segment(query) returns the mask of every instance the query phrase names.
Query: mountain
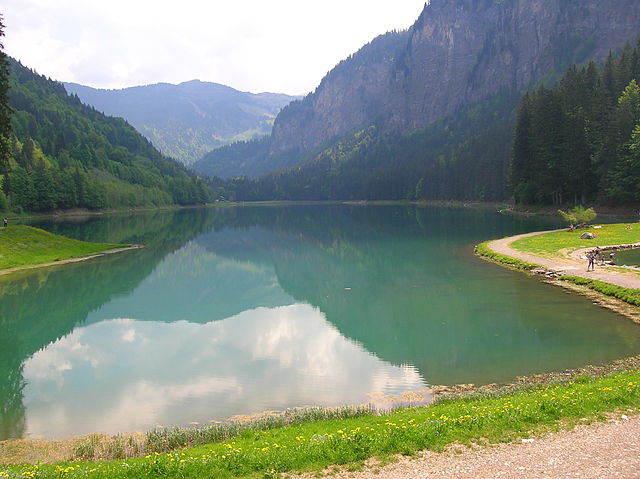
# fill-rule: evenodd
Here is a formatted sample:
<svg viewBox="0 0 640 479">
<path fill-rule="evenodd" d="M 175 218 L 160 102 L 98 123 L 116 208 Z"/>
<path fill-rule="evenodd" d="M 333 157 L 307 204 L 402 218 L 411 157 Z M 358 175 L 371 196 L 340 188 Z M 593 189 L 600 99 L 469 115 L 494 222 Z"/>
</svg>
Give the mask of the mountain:
<svg viewBox="0 0 640 479">
<path fill-rule="evenodd" d="M 279 163 L 265 161 L 268 155 L 271 144 L 270 136 L 263 137 L 247 141 L 241 141 L 215 149 L 206 154 L 200 159 L 191 165 L 193 169 L 208 176 L 226 179 L 242 176 L 253 178 L 288 165 Z"/>
<path fill-rule="evenodd" d="M 81 207 L 94 209 L 203 203 L 209 199 L 212 191 L 181 164 L 164 156 L 122 118 L 109 117 L 82 103 L 77 96 L 69 96 L 62 85 L 40 75 L 9 58 L 9 105 L 13 109 L 11 155 L 8 164 L 2 165 L 3 189 L 13 210 L 43 211 Z"/>
<path fill-rule="evenodd" d="M 561 72 L 571 63 L 579 63 L 592 58 L 600 59 L 640 34 L 640 3 L 633 0 L 615 0 L 604 2 L 596 0 L 433 0 L 424 9 L 417 21 L 408 31 L 380 36 L 334 69 L 323 79 L 316 91 L 285 109 L 275 122 L 271 154 L 292 150 L 309 151 L 327 141 L 344 135 L 359 126 L 370 124 L 379 116 L 384 127 L 403 130 L 420 128 L 478 102 L 505 89 L 519 89 L 537 82 L 550 73 Z"/>
<path fill-rule="evenodd" d="M 507 177 L 517 103 L 526 89 L 542 82 L 553 83 L 569 65 L 601 60 L 640 35 L 640 3 L 634 0 L 431 0 L 413 26 L 403 32 L 391 32 L 378 37 L 330 71 L 314 92 L 282 109 L 274 124 L 269 152 L 261 162 L 280 166 L 283 155 L 288 157 L 289 169 L 272 173 L 253 184 L 241 184 L 238 190 L 248 198 L 309 199 L 394 199 L 417 198 L 498 200 L 508 198 Z"/>
<path fill-rule="evenodd" d="M 194 80 L 176 85 L 164 83 L 113 90 L 97 89 L 72 83 L 63 83 L 67 91 L 78 96 L 81 101 L 108 115 L 121 117 L 125 119 L 165 154 L 189 165 L 213 149 L 235 141 L 245 140 L 270 134 L 273 122 L 280 109 L 298 97 L 273 93 L 261 93 L 257 94 L 242 92 L 220 84 Z"/>
</svg>

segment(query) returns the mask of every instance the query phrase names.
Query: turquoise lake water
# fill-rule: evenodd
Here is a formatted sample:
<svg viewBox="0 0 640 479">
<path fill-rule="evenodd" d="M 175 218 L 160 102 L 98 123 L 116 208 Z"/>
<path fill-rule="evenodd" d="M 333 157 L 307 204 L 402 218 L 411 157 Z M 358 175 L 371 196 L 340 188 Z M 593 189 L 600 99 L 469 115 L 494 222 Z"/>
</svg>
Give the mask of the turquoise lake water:
<svg viewBox="0 0 640 479">
<path fill-rule="evenodd" d="M 560 226 L 549 220 L 509 217 L 485 210 L 383 206 L 320 205 L 182 210 L 41 221 L 32 224 L 53 232 L 89 241 L 144 243 L 147 247 L 85 262 L 2 277 L 0 284 L 0 437 L 66 437 L 98 432 L 145 431 L 158 425 L 179 426 L 294 406 L 360 404 L 380 394 L 392 395 L 439 384 L 503 382 L 524 375 L 605 362 L 640 353 L 640 328 L 628 320 L 558 288 L 475 258 L 472 245 L 491 238 Z"/>
</svg>

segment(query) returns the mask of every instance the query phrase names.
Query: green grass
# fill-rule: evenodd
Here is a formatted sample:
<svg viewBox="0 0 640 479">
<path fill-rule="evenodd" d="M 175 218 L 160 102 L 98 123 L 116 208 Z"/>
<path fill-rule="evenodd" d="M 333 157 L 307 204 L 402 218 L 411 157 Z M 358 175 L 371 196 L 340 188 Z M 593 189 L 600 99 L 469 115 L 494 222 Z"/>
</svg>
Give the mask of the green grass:
<svg viewBox="0 0 640 479">
<path fill-rule="evenodd" d="M 640 306 L 640 289 L 625 288 L 602 281 L 585 278 L 570 275 L 566 275 L 559 278 L 561 280 L 570 282 L 581 286 L 585 286 L 590 289 L 606 295 L 614 297 L 629 304 L 636 306 Z"/>
<path fill-rule="evenodd" d="M 126 245 L 104 244 L 89 243 L 52 234 L 40 229 L 27 226 L 10 226 L 6 228 L 0 228 L 0 270 L 18 267 L 29 267 L 58 261 L 86 256 Z"/>
<path fill-rule="evenodd" d="M 479 255 L 515 269 L 529 271 L 538 267 L 538 265 L 530 263 L 505 255 L 495 252 L 488 247 L 489 241 L 478 244 L 475 248 L 475 252 Z"/>
<path fill-rule="evenodd" d="M 285 472 L 318 471 L 333 465 L 347 465 L 357 468 L 364 460 L 375 456 L 384 460 L 395 454 L 411 455 L 425 449 L 439 451 L 451 444 L 493 443 L 511 441 L 534 434 L 604 417 L 604 413 L 622 410 L 636 411 L 640 404 L 640 371 L 630 371 L 596 379 L 583 375 L 568 383 L 539 386 L 500 396 L 480 395 L 444 400 L 432 406 L 400 410 L 384 416 L 374 415 L 305 423 L 264 431 L 245 430 L 236 437 L 224 441 L 171 452 L 146 451 L 146 456 L 128 460 L 62 463 L 50 465 L 20 465 L 0 467 L 0 478 L 49 477 L 79 478 L 84 477 L 107 478 L 224 478 L 251 477 L 274 478 Z"/>
<path fill-rule="evenodd" d="M 604 225 L 600 228 L 581 228 L 572 232 L 566 231 L 553 232 L 520 239 L 511 243 L 511 247 L 519 251 L 536 254 L 547 257 L 561 257 L 563 251 L 568 252 L 583 248 L 599 246 L 640 243 L 640 223 L 630 224 L 610 224 Z M 598 235 L 598 237 L 590 240 L 586 239 L 580 239 L 581 234 L 588 232 Z M 628 231 L 626 227 L 632 227 Z"/>
</svg>

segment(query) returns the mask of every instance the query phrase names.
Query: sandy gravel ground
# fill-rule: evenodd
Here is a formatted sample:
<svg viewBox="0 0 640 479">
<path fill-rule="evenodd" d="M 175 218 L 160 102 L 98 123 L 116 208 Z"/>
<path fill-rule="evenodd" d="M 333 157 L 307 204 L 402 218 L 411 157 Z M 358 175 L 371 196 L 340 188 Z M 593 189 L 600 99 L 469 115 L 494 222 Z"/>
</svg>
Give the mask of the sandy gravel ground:
<svg viewBox="0 0 640 479">
<path fill-rule="evenodd" d="M 604 266 L 600 266 L 596 265 L 595 271 L 586 272 L 587 262 L 570 257 L 551 259 L 528 253 L 524 253 L 511 248 L 510 244 L 515 241 L 522 238 L 546 233 L 549 231 L 543 231 L 519 235 L 492 241 L 488 243 L 488 247 L 495 252 L 513 257 L 528 262 L 536 264 L 550 270 L 566 272 L 568 274 L 581 277 L 603 281 L 623 287 L 636 289 L 640 287 L 640 275 L 632 273 L 625 273 L 609 270 Z"/>
<path fill-rule="evenodd" d="M 462 452 L 451 452 L 441 453 L 425 452 L 418 458 L 402 458 L 397 462 L 381 468 L 371 467 L 359 472 L 343 472 L 326 476 L 337 479 L 420 479 L 435 478 L 480 479 L 498 478 L 507 479 L 559 479 L 574 478 L 578 479 L 640 478 L 640 416 L 622 416 L 609 422 L 580 426 L 574 430 L 555 433 L 534 440 L 526 439 L 519 443 L 476 449 L 460 448 Z"/>
</svg>

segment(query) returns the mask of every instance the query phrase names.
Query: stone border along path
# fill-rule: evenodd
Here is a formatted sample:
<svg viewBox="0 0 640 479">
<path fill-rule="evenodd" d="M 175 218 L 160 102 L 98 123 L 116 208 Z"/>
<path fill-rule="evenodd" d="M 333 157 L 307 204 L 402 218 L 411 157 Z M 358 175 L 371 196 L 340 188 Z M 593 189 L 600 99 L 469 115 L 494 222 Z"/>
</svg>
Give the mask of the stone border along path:
<svg viewBox="0 0 640 479">
<path fill-rule="evenodd" d="M 531 253 L 525 253 L 511 248 L 511 243 L 525 237 L 535 236 L 556 231 L 566 231 L 564 230 L 550 230 L 523 234 L 491 241 L 487 245 L 492 251 L 524 261 L 542 266 L 548 270 L 589 279 L 595 279 L 622 287 L 634 289 L 640 289 L 640 275 L 636 274 L 610 270 L 607 266 L 596 266 L 596 271 L 586 272 L 587 261 L 578 258 L 587 251 L 595 247 L 585 248 L 575 251 L 569 256 L 562 258 L 547 258 Z M 603 250 L 617 249 L 618 245 L 599 247 Z"/>
</svg>

